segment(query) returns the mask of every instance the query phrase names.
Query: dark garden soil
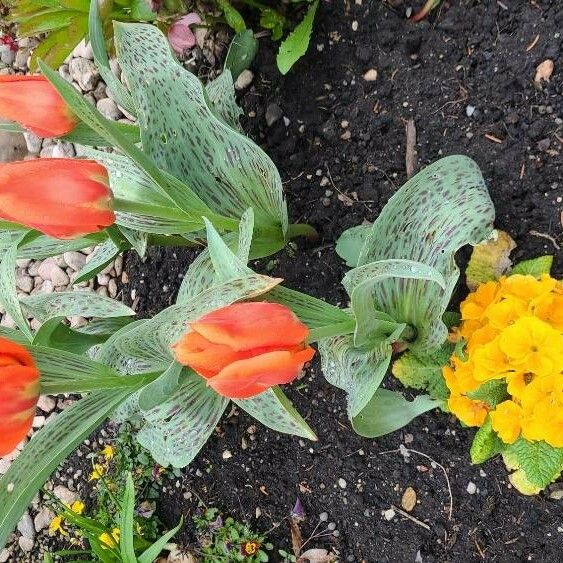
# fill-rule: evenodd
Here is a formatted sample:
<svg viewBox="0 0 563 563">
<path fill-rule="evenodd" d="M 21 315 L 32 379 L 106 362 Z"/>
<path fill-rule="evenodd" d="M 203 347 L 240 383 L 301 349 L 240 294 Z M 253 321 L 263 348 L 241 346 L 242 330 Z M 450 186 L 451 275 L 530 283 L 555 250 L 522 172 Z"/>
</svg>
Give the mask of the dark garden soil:
<svg viewBox="0 0 563 563">
<path fill-rule="evenodd" d="M 404 19 L 404 6 L 395 9 L 374 0 L 352 3 L 337 1 L 322 3 L 309 54 L 284 78 L 275 70 L 275 52 L 266 40 L 254 65 L 255 82 L 240 100 L 245 110 L 244 127 L 274 159 L 284 180 L 292 222 L 311 222 L 322 237 L 314 246 L 298 240 L 296 249 L 283 251 L 267 265 L 290 286 L 341 305 L 346 300 L 340 281 L 346 268 L 334 252 L 334 242 L 344 229 L 375 218 L 392 193 L 405 181 L 405 119 L 414 118 L 417 131 L 418 168 L 448 154 L 467 154 L 479 163 L 497 208 L 497 227 L 508 231 L 519 244 L 512 257 L 517 260 L 548 253 L 556 255 L 554 273 L 562 275 L 563 257 L 556 247 L 561 241 L 562 158 L 562 86 L 560 60 L 563 3 L 559 1 L 466 1 L 446 3 L 427 21 L 415 26 Z M 499 458 L 482 466 L 470 466 L 469 447 L 473 433 L 438 411 L 422 416 L 402 431 L 376 441 L 356 437 L 346 417 L 344 394 L 324 383 L 317 360 L 300 384 L 286 390 L 317 433 L 320 441 L 312 444 L 268 430 L 243 413 L 233 411 L 185 473 L 182 488 L 163 493 L 158 513 L 169 526 L 195 510 L 198 497 L 264 532 L 281 522 L 268 536 L 275 545 L 290 550 L 290 535 L 286 517 L 299 496 L 308 515 L 301 528 L 305 539 L 315 527 L 320 513 L 327 512 L 337 531 L 332 536 L 311 540 L 307 547 L 336 547 L 343 561 L 383 562 L 563 561 L 563 503 L 544 494 L 529 499 L 515 492 L 508 483 L 506 470 Z M 125 293 L 135 290 L 138 312 L 143 316 L 154 314 L 171 303 L 194 253 L 169 249 L 152 251 L 144 264 L 130 254 L 126 267 L 130 277 Z M 402 494 L 409 485 L 416 491 L 418 502 L 409 520 L 398 513 L 389 521 L 381 514 L 393 505 L 400 507 Z M 540 89 L 532 83 L 537 65 L 547 58 L 555 60 L 555 73 Z M 284 115 L 268 128 L 265 116 L 273 117 L 279 107 Z M 377 69 L 377 80 L 368 82 L 362 76 L 370 69 Z M 188 529 L 178 537 L 186 545 L 193 539 Z M 449 518 L 450 490 L 440 463 L 449 476 L 453 508 Z M 397 452 L 401 444 L 417 453 Z M 233 457 L 222 458 L 227 449 Z"/>
</svg>

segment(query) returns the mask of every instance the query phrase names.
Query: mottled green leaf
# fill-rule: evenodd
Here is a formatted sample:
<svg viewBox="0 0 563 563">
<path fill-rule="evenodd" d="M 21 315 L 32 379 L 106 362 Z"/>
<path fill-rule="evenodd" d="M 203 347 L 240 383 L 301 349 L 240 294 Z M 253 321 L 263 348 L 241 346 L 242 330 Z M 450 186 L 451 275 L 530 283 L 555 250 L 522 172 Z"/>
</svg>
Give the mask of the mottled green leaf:
<svg viewBox="0 0 563 563">
<path fill-rule="evenodd" d="M 510 272 L 511 275 L 516 274 L 531 275 L 538 278 L 543 274 L 550 274 L 553 262 L 553 255 L 545 255 L 532 259 L 523 261 L 515 265 Z"/>
<path fill-rule="evenodd" d="M 225 59 L 224 70 L 230 70 L 232 77 L 235 82 L 242 71 L 249 68 L 258 50 L 258 40 L 255 38 L 254 33 L 251 29 L 244 29 L 235 35 L 231 42 Z"/>
<path fill-rule="evenodd" d="M 506 446 L 492 428 L 491 420 L 488 416 L 484 423 L 478 430 L 475 435 L 470 449 L 471 461 L 474 464 L 478 464 L 483 463 L 498 454 L 501 453 Z"/>
</svg>

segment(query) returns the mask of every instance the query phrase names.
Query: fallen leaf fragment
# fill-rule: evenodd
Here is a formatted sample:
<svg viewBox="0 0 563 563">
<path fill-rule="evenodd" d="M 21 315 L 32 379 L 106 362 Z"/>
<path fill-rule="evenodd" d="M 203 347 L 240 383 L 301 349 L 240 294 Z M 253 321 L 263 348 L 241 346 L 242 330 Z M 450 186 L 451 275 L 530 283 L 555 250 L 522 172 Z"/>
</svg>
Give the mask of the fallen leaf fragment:
<svg viewBox="0 0 563 563">
<path fill-rule="evenodd" d="M 336 560 L 335 554 L 330 553 L 324 549 L 309 549 L 301 555 L 297 561 L 297 563 L 330 563 Z"/>
</svg>

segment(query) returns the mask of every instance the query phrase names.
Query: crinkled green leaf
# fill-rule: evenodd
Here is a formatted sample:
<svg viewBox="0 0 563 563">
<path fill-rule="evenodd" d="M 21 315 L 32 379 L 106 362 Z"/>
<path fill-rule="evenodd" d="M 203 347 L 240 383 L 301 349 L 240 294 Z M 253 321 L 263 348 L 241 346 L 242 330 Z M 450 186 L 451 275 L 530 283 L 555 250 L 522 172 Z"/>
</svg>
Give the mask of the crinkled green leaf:
<svg viewBox="0 0 563 563">
<path fill-rule="evenodd" d="M 512 444 L 507 445 L 503 453 L 507 457 L 512 460 L 514 467 L 520 469 L 525 475 L 528 481 L 533 485 L 543 489 L 556 479 L 560 475 L 563 470 L 563 448 L 555 448 L 543 441 L 537 441 L 531 442 L 521 437 Z"/>
<path fill-rule="evenodd" d="M 254 208 L 257 224 L 278 228 L 283 235 L 287 229 L 287 212 L 279 173 L 270 158 L 252 141 L 227 125 L 215 115 L 200 80 L 178 64 L 164 35 L 154 26 L 139 24 L 115 24 L 115 37 L 119 60 L 137 107 L 143 150 L 160 167 L 187 184 L 214 212 L 237 219 L 250 207 Z M 213 223 L 218 224 L 209 214 L 204 213 Z M 145 63 L 139 66 L 139 60 Z"/>
<path fill-rule="evenodd" d="M 487 402 L 490 408 L 495 408 L 500 403 L 510 398 L 507 389 L 507 383 L 503 380 L 492 380 L 484 383 L 477 389 L 466 394 L 472 399 Z"/>
<path fill-rule="evenodd" d="M 212 433 L 224 411 L 226 407 L 228 400 L 206 386 L 205 379 L 190 371 L 185 371 L 183 375 L 180 387 L 169 399 L 150 410 L 143 413 L 145 423 L 137 435 L 137 439 L 141 445 L 149 450 L 156 462 L 165 467 L 169 465 L 176 467 L 184 467 L 192 461 Z"/>
<path fill-rule="evenodd" d="M 266 426 L 278 432 L 299 436 L 312 440 L 317 440 L 316 435 L 294 407 L 290 401 L 279 387 L 275 386 L 258 395 L 247 399 L 239 400 L 234 400 L 235 403 L 253 417 Z"/>
<path fill-rule="evenodd" d="M 319 4 L 319 0 L 315 0 L 309 7 L 307 12 L 302 20 L 285 40 L 281 43 L 277 57 L 277 64 L 279 69 L 282 74 L 286 74 L 291 68 L 306 52 L 308 48 L 313 27 L 314 18 Z"/>
<path fill-rule="evenodd" d="M 442 374 L 442 369 L 447 363 L 452 354 L 455 346 L 447 341 L 440 349 L 431 351 L 426 354 L 418 354 L 408 350 L 395 361 L 392 368 L 392 373 L 405 387 L 419 390 L 423 390 L 429 393 L 432 398 L 444 400 L 448 398 L 450 394 Z"/>
<path fill-rule="evenodd" d="M 417 396 L 413 401 L 409 401 L 400 393 L 380 388 L 376 392 L 361 413 L 352 420 L 352 426 L 357 433 L 365 437 L 374 438 L 393 432 L 405 426 L 418 416 L 423 413 L 440 406 L 441 402 L 433 399 L 427 395 Z"/>
<path fill-rule="evenodd" d="M 520 262 L 513 267 L 510 273 L 511 275 L 515 274 L 532 275 L 539 278 L 543 274 L 550 274 L 553 262 L 553 255 L 546 255 Z"/>
<path fill-rule="evenodd" d="M 496 432 L 492 428 L 491 420 L 488 416 L 484 423 L 478 430 L 475 435 L 470 449 L 471 461 L 474 464 L 478 464 L 483 463 L 503 451 L 506 446 L 498 436 Z"/>
</svg>

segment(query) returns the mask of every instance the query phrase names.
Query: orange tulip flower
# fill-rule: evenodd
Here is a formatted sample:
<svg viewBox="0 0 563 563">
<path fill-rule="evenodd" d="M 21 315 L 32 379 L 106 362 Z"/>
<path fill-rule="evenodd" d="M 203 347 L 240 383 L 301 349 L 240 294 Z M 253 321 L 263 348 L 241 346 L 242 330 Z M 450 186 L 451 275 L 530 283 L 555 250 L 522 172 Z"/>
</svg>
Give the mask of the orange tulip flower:
<svg viewBox="0 0 563 563">
<path fill-rule="evenodd" d="M 55 88 L 44 77 L 35 75 L 31 76 L 19 76 L 7 75 L 0 77 L 0 116 L 16 122 L 41 137 L 57 137 L 68 133 L 74 129 L 78 121 Z"/>
<path fill-rule="evenodd" d="M 32 425 L 39 394 L 39 384 L 40 374 L 30 353 L 21 345 L 4 338 L 0 337 L 0 456 L 9 454 L 21 440 L 25 438 Z"/>
<path fill-rule="evenodd" d="M 314 356 L 315 350 L 305 344 L 309 331 L 288 308 L 280 304 L 264 302 L 235 303 L 210 313 L 190 324 L 192 331 L 183 336 L 173 347 L 177 361 L 181 364 L 190 367 L 207 380 L 207 384 L 221 395 L 234 399 L 242 399 L 254 396 L 275 385 L 289 383 L 297 377 L 304 364 Z"/>
<path fill-rule="evenodd" d="M 111 209 L 112 195 L 110 190 L 107 170 L 95 161 L 72 159 L 57 159 L 53 158 L 14 162 L 0 165 L 0 217 L 6 220 L 16 222 L 38 230 L 52 237 L 63 239 L 71 239 L 102 230 L 115 222 L 115 215 Z"/>
</svg>

